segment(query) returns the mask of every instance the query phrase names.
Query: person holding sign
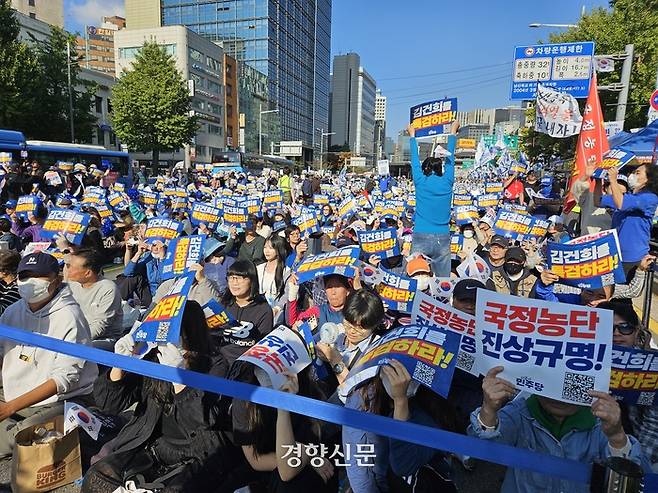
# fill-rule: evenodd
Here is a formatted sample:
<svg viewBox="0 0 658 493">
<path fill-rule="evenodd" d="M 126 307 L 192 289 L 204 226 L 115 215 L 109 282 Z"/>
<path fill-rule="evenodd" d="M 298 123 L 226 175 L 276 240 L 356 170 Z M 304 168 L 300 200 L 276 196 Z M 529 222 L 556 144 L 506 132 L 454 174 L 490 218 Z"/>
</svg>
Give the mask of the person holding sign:
<svg viewBox="0 0 658 493">
<path fill-rule="evenodd" d="M 162 278 L 162 269 L 161 264 L 166 255 L 166 246 L 162 240 L 157 239 L 148 244 L 142 241 L 136 241 L 131 245 L 128 240 L 124 261 L 125 265 L 123 276 L 117 279 L 122 298 L 127 301 L 136 295 L 142 306 L 146 307 L 150 305 Z"/>
<path fill-rule="evenodd" d="M 658 168 L 650 165 L 640 165 L 629 176 L 628 183 L 632 193 L 623 193 L 617 179 L 618 173 L 617 168 L 609 168 L 608 173 L 610 184 L 609 188 L 610 194 L 600 198 L 600 205 L 613 209 L 612 227 L 617 230 L 625 274 L 630 278 L 629 273 L 635 267 L 649 251 L 649 244 L 654 216 L 658 205 Z"/>
<path fill-rule="evenodd" d="M 489 370 L 482 384 L 484 397 L 482 406 L 472 413 L 468 433 L 483 439 L 488 439 L 514 446 L 530 448 L 534 451 L 558 456 L 584 463 L 603 462 L 610 456 L 623 457 L 640 464 L 643 458 L 640 445 L 636 438 L 625 433 L 622 424 L 620 408 L 614 397 L 604 392 L 590 390 L 589 395 L 594 399 L 590 407 L 567 403 L 536 395 L 515 397 L 516 389 L 512 383 L 497 376 L 505 370 L 501 365 Z M 508 468 L 501 491 L 505 493 L 522 492 L 568 491 L 572 493 L 590 492 L 589 485 L 567 481 L 521 469 Z"/>
<path fill-rule="evenodd" d="M 162 479 L 167 491 L 206 491 L 209 484 L 218 484 L 237 463 L 236 450 L 226 432 L 222 428 L 221 421 L 226 419 L 220 403 L 221 396 L 183 385 L 129 373 L 119 368 L 112 368 L 98 378 L 93 392 L 98 408 L 107 413 L 118 414 L 136 404 L 135 410 L 130 420 L 111 443 L 107 455 L 91 467 L 85 476 L 81 491 L 85 493 L 110 493 L 139 474 L 148 482 L 159 479 L 166 472 L 173 472 L 168 479 Z M 223 358 L 214 355 L 204 311 L 197 302 L 187 301 L 183 311 L 180 343 L 160 344 L 142 357 L 151 362 L 220 377 L 226 376 L 227 366 Z M 128 334 L 115 343 L 115 352 L 121 356 L 140 357 L 140 346 L 136 345 L 132 335 Z M 127 471 L 132 471 L 130 479 L 126 477 Z"/>
<path fill-rule="evenodd" d="M 448 138 L 448 155 L 444 158 L 428 158 L 422 165 L 419 158 L 418 144 L 415 138 L 415 129 L 412 124 L 408 126 L 408 132 L 411 137 L 410 141 L 412 174 L 416 192 L 416 206 L 415 223 L 413 232 L 412 251 L 422 253 L 432 259 L 432 270 L 437 277 L 449 277 L 451 268 L 450 229 L 452 191 L 454 180 L 454 155 L 456 144 L 456 133 L 459 128 L 459 122 L 454 122 L 451 129 L 451 134 Z"/>
</svg>

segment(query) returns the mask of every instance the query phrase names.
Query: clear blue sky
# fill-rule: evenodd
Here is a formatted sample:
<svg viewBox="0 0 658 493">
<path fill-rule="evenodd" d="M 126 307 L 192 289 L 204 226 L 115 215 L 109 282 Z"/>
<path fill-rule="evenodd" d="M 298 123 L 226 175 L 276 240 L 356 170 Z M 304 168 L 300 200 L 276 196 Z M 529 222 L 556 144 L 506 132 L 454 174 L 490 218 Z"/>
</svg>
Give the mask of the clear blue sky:
<svg viewBox="0 0 658 493">
<path fill-rule="evenodd" d="M 577 21 L 583 4 L 588 10 L 598 6 L 607 6 L 607 0 L 473 0 L 467 1 L 423 0 L 333 0 L 332 31 L 332 55 L 354 52 L 361 54 L 362 65 L 373 77 L 388 99 L 387 134 L 395 138 L 398 131 L 407 125 L 410 106 L 443 96 L 457 97 L 460 110 L 508 105 L 513 50 L 516 45 L 532 44 L 547 37 L 551 29 L 545 28 L 534 29 L 527 27 L 530 22 L 555 23 L 573 23 Z M 65 20 L 67 29 L 82 31 L 85 24 L 98 24 L 102 15 L 123 14 L 123 0 L 65 0 Z"/>
</svg>

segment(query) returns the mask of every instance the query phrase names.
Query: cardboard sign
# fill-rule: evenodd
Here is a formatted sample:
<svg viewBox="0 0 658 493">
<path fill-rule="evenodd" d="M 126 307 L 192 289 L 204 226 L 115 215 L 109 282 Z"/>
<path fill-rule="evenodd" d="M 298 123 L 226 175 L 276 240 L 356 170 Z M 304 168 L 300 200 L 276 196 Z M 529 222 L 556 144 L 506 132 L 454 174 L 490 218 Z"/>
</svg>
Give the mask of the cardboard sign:
<svg viewBox="0 0 658 493">
<path fill-rule="evenodd" d="M 503 191 L 503 184 L 500 182 L 486 182 L 485 185 L 485 192 L 488 194 L 501 194 Z"/>
<path fill-rule="evenodd" d="M 321 230 L 317 214 L 316 212 L 309 209 L 305 209 L 307 210 L 291 221 L 294 225 L 298 226 L 303 237 L 307 237 L 312 234 L 319 233 Z"/>
<path fill-rule="evenodd" d="M 473 205 L 473 199 L 471 195 L 469 194 L 454 194 L 453 197 L 453 206 L 460 206 Z"/>
<path fill-rule="evenodd" d="M 157 343 L 170 342 L 174 344 L 178 344 L 180 340 L 180 332 L 184 308 L 189 292 L 194 280 L 194 274 L 188 274 L 177 279 L 167 293 L 147 314 L 138 330 L 133 335 L 135 341 L 153 342 Z"/>
<path fill-rule="evenodd" d="M 462 206 L 455 206 L 454 211 L 455 221 L 457 225 L 463 225 L 477 223 L 479 219 L 478 208 L 473 205 L 466 205 Z"/>
<path fill-rule="evenodd" d="M 183 229 L 183 223 L 167 218 L 158 217 L 148 220 L 146 229 L 144 233 L 144 239 L 147 243 L 158 240 L 162 242 L 176 238 L 179 236 Z"/>
<path fill-rule="evenodd" d="M 464 238 L 462 234 L 451 235 L 451 242 L 450 246 L 451 250 L 451 260 L 455 260 L 459 257 L 459 253 L 463 251 Z"/>
<path fill-rule="evenodd" d="M 461 335 L 461 339 L 457 358 L 456 367 L 475 376 L 479 376 L 479 371 L 476 365 L 477 356 L 475 338 L 475 317 L 455 309 L 450 305 L 439 301 L 419 291 L 414 300 L 411 312 L 411 325 L 438 327 L 451 330 Z"/>
<path fill-rule="evenodd" d="M 263 210 L 274 210 L 283 208 L 283 192 L 280 190 L 273 190 L 264 192 L 263 203 Z"/>
<path fill-rule="evenodd" d="M 206 321 L 210 330 L 217 330 L 229 323 L 235 321 L 234 317 L 231 316 L 222 305 L 212 298 L 207 304 L 202 307 L 206 317 Z"/>
<path fill-rule="evenodd" d="M 279 326 L 240 356 L 237 360 L 251 363 L 258 367 L 263 372 L 256 372 L 260 385 L 270 387 L 279 390 L 287 380 L 286 373 L 297 374 L 312 362 L 303 339 L 297 332 L 287 327 Z"/>
<path fill-rule="evenodd" d="M 67 209 L 52 209 L 49 213 L 45 222 L 42 228 L 42 238 L 53 239 L 56 235 L 61 234 L 71 243 L 75 245 L 80 245 L 91 218 L 89 214 Z"/>
<path fill-rule="evenodd" d="M 344 220 L 349 218 L 358 208 L 356 202 L 353 196 L 349 196 L 344 199 L 341 202 L 338 207 L 337 214 L 340 218 Z"/>
<path fill-rule="evenodd" d="M 377 163 L 377 167 L 378 175 L 383 176 L 389 175 L 390 173 L 390 169 L 389 160 L 385 159 L 383 160 L 378 160 Z"/>
<path fill-rule="evenodd" d="M 485 375 L 492 367 L 502 366 L 506 369 L 498 376 L 511 382 L 519 389 L 562 401 L 583 405 L 591 403 L 592 399 L 588 394 L 588 390 L 609 391 L 612 345 L 612 312 L 562 303 L 555 303 L 500 294 L 486 290 L 479 290 L 476 307 L 476 342 L 479 371 Z"/>
<path fill-rule="evenodd" d="M 447 329 L 429 326 L 425 327 L 415 326 L 402 326 L 387 333 L 371 345 L 357 361 L 343 385 L 342 393 L 362 382 L 377 375 L 380 366 L 387 364 L 390 360 L 394 359 L 402 363 L 408 371 L 414 381 L 425 386 L 443 397 L 447 397 L 456 365 L 457 355 L 459 349 L 460 335 Z"/>
<path fill-rule="evenodd" d="M 159 198 L 159 193 L 145 190 L 141 190 L 139 193 L 140 201 L 142 204 L 148 207 L 153 207 L 157 206 Z"/>
<path fill-rule="evenodd" d="M 495 233 L 512 239 L 520 240 L 529 233 L 533 217 L 528 215 L 501 209 L 499 210 L 495 220 L 493 228 Z"/>
<path fill-rule="evenodd" d="M 354 277 L 356 267 L 360 252 L 360 248 L 355 246 L 350 246 L 330 252 L 317 255 L 306 258 L 298 265 L 296 272 L 299 284 L 312 280 L 318 276 L 325 276 L 331 274 L 339 274 L 348 277 Z"/>
<path fill-rule="evenodd" d="M 477 207 L 480 209 L 485 209 L 491 207 L 496 207 L 500 199 L 500 195 L 497 193 L 489 193 L 481 195 L 477 198 Z"/>
<path fill-rule="evenodd" d="M 162 264 L 161 279 L 164 280 L 179 276 L 190 272 L 190 267 L 194 264 L 199 264 L 203 259 L 204 252 L 205 236 L 201 235 L 195 235 L 191 236 L 186 236 L 177 238 L 171 241 L 167 249 L 167 252 Z"/>
<path fill-rule="evenodd" d="M 357 232 L 360 245 L 366 259 L 373 255 L 381 259 L 389 258 L 400 254 L 400 248 L 397 235 L 397 230 L 393 228 L 367 231 L 361 231 Z"/>
<path fill-rule="evenodd" d="M 192 206 L 191 211 L 190 220 L 193 225 L 198 226 L 202 223 L 206 224 L 208 228 L 214 230 L 222 218 L 223 214 L 222 210 L 208 203 L 200 202 L 195 202 Z"/>
<path fill-rule="evenodd" d="M 379 269 L 383 274 L 382 280 L 374 287 L 381 297 L 384 304 L 388 309 L 398 311 L 405 313 L 410 313 L 413 302 L 417 289 L 417 281 L 413 279 L 390 272 L 384 269 Z"/>
<path fill-rule="evenodd" d="M 126 196 L 122 193 L 117 191 L 113 191 L 108 194 L 107 198 L 110 205 L 113 209 L 117 209 L 122 210 L 128 208 L 128 200 Z"/>
<path fill-rule="evenodd" d="M 451 98 L 449 99 L 437 100 L 428 102 L 415 106 L 410 109 L 410 123 L 415 127 L 415 136 L 418 138 L 441 134 L 448 133 L 450 124 L 456 120 L 457 110 L 457 98 Z"/>
<path fill-rule="evenodd" d="M 313 203 L 316 205 L 328 205 L 330 202 L 329 196 L 324 194 L 314 194 L 313 197 Z"/>
<path fill-rule="evenodd" d="M 593 178 L 605 178 L 607 175 L 607 170 L 614 167 L 619 171 L 626 165 L 636 158 L 634 153 L 617 148 L 613 148 L 605 155 L 604 159 L 600 162 L 592 175 Z"/>
<path fill-rule="evenodd" d="M 624 283 L 626 278 L 623 268 L 618 238 L 615 230 L 610 229 L 611 233 L 586 242 L 580 242 L 576 244 L 549 242 L 547 249 L 547 263 L 552 272 L 559 276 L 562 283 L 585 289 L 593 289 L 617 283 Z"/>
<path fill-rule="evenodd" d="M 651 406 L 655 403 L 656 390 L 658 390 L 658 352 L 618 346 L 613 346 L 612 353 L 612 366 L 610 380 L 610 389 L 612 393 L 618 400 L 622 400 L 628 404 L 633 404 Z"/>
</svg>

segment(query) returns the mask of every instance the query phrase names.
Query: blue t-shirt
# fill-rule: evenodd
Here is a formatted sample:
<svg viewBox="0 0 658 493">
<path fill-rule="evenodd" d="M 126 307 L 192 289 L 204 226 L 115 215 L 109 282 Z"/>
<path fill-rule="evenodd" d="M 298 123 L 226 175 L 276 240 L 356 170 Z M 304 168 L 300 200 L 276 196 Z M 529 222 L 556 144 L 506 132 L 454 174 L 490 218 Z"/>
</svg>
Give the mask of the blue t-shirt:
<svg viewBox="0 0 658 493">
<path fill-rule="evenodd" d="M 443 177 L 433 174 L 429 176 L 423 175 L 416 138 L 410 139 L 411 165 L 416 197 L 416 208 L 414 233 L 444 234 L 449 233 L 449 223 L 451 218 L 452 194 L 454 179 L 454 155 L 456 144 L 456 136 L 451 134 L 448 138 L 447 151 L 451 154 L 444 159 L 443 168 Z"/>
<path fill-rule="evenodd" d="M 612 195 L 603 196 L 601 200 L 601 206 L 613 209 L 612 227 L 617 230 L 623 262 L 639 262 L 649 251 L 649 242 L 651 235 L 652 222 L 658 205 L 658 196 L 651 192 L 642 190 L 637 193 L 627 193 L 623 195 L 622 208 L 616 209 Z"/>
</svg>

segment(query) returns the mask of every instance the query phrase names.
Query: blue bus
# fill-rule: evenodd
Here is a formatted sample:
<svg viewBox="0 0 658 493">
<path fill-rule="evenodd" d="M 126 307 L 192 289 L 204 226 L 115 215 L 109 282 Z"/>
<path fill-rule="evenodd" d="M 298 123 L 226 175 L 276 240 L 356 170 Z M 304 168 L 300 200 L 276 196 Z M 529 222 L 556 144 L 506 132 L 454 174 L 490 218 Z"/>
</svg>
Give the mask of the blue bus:
<svg viewBox="0 0 658 493">
<path fill-rule="evenodd" d="M 110 169 L 108 176 L 110 182 L 118 181 L 128 186 L 132 185 L 132 169 L 128 152 L 108 150 L 101 146 L 32 140 L 26 140 L 22 132 L 0 129 L 0 152 L 7 152 L 13 154 L 13 161 L 18 163 L 24 160 L 37 161 L 44 170 L 60 161 L 85 164 L 87 166 L 94 164 L 100 169 Z"/>
</svg>

